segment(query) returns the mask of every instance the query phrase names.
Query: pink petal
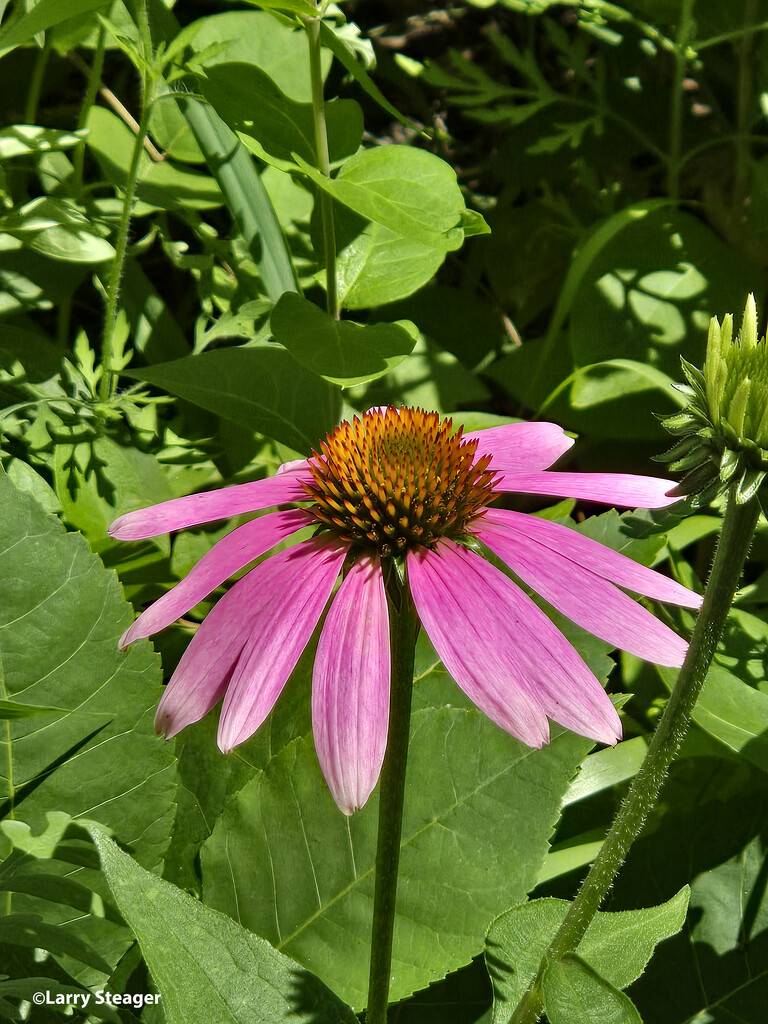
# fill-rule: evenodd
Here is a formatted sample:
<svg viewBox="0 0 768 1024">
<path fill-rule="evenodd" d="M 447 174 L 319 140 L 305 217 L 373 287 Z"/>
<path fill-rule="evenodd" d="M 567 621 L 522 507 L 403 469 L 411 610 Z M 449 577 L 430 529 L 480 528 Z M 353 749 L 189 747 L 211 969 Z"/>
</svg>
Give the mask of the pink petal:
<svg viewBox="0 0 768 1024">
<path fill-rule="evenodd" d="M 155 717 L 155 728 L 169 739 L 186 727 L 204 717 L 221 699 L 251 629 L 251 622 L 242 610 L 248 607 L 253 587 L 250 574 L 233 586 L 219 601 L 209 613 L 191 640 L 161 698 Z"/>
<path fill-rule="evenodd" d="M 494 490 L 501 491 L 576 498 L 630 507 L 659 508 L 668 506 L 680 501 L 679 497 L 670 496 L 666 493 L 674 486 L 673 482 L 660 478 L 623 474 L 539 472 L 515 473 L 505 473 L 494 481 Z"/>
<path fill-rule="evenodd" d="M 668 577 L 647 567 L 593 539 L 563 525 L 539 517 L 510 510 L 491 508 L 484 513 L 483 522 L 499 525 L 524 535 L 560 553 L 567 558 L 589 569 L 598 575 L 632 591 L 657 600 L 697 609 L 701 606 L 702 597 Z"/>
<path fill-rule="evenodd" d="M 379 558 L 358 558 L 351 568 L 334 598 L 323 626 L 314 663 L 312 702 L 313 734 L 319 762 L 332 795 L 343 812 L 349 814 L 365 805 L 378 780 L 387 744 L 390 682 L 390 651 L 388 607 Z"/>
<path fill-rule="evenodd" d="M 549 740 L 545 715 L 578 733 L 611 744 L 621 736 L 620 722 L 613 705 L 583 660 L 542 611 L 515 584 L 485 560 L 445 539 L 435 551 L 408 552 L 409 585 L 422 623 L 451 675 L 479 708 L 504 729 L 532 747 Z"/>
<path fill-rule="evenodd" d="M 682 664 L 688 645 L 682 638 L 611 583 L 532 538 L 490 522 L 481 524 L 477 532 L 481 540 L 499 557 L 531 588 L 575 623 L 615 646 L 658 664 L 677 667 Z"/>
<path fill-rule="evenodd" d="M 270 478 L 177 498 L 123 515 L 113 522 L 109 530 L 109 536 L 122 541 L 143 539 L 165 533 L 286 503 L 309 500 L 300 482 L 311 479 L 307 473 L 291 470 Z"/>
<path fill-rule="evenodd" d="M 245 579 L 251 580 L 251 590 L 245 612 L 250 626 L 250 634 L 236 666 L 223 703 L 218 736 L 219 747 L 226 753 L 253 734 L 268 715 L 306 645 L 324 609 L 348 550 L 346 546 L 313 538 L 277 554 L 258 565 Z"/>
<path fill-rule="evenodd" d="M 464 434 L 462 439 L 478 441 L 476 460 L 489 453 L 493 456 L 489 469 L 507 473 L 546 470 L 574 445 L 574 440 L 566 435 L 562 428 L 555 424 L 544 422 L 521 422 L 489 428 Z"/>
<path fill-rule="evenodd" d="M 309 524 L 312 520 L 305 510 L 289 510 L 272 513 L 253 520 L 233 530 L 204 555 L 183 580 L 146 610 L 139 617 L 124 634 L 119 643 L 120 650 L 137 639 L 148 636 L 165 628 L 202 600 L 228 578 L 292 533 Z"/>
</svg>

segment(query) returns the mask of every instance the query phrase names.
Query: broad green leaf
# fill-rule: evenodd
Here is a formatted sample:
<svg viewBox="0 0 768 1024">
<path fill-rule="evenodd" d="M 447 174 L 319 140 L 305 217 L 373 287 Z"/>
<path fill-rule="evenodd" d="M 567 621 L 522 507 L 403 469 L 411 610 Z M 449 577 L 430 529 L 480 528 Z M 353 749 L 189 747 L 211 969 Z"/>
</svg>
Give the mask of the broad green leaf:
<svg viewBox="0 0 768 1024">
<path fill-rule="evenodd" d="M 108 6 L 109 0 L 40 0 L 30 8 L 18 8 L 24 12 L 0 28 L 0 51 L 5 52 L 30 41 L 35 35 L 71 18 Z"/>
<path fill-rule="evenodd" d="M 384 225 L 371 221 L 338 254 L 336 266 L 340 301 L 345 308 L 357 309 L 383 305 L 409 296 L 432 278 L 442 264 L 445 254 L 438 248 L 398 235 Z"/>
<path fill-rule="evenodd" d="M 542 958 L 569 908 L 567 900 L 537 899 L 509 910 L 494 921 L 488 933 L 486 959 L 494 987 L 494 1024 L 505 1022 L 535 976 Z M 578 948 L 578 955 L 613 985 L 624 989 L 642 974 L 657 944 L 679 931 L 684 922 L 690 893 L 686 887 L 667 903 L 641 910 L 617 912 L 599 912 L 592 921 Z"/>
<path fill-rule="evenodd" d="M 162 995 L 163 1015 L 168 1024 L 270 1024 L 287 1019 L 308 1024 L 356 1024 L 355 1015 L 308 971 L 274 949 L 266 940 L 250 933 L 228 917 L 204 906 L 174 885 L 146 871 L 98 830 L 93 830 L 105 873 L 119 908 L 138 939 L 145 959 Z"/>
<path fill-rule="evenodd" d="M 298 103 L 311 103 L 311 82 L 306 31 L 289 25 L 264 11 L 228 11 L 203 18 L 186 29 L 191 45 L 199 52 L 199 64 L 206 69 L 222 63 L 250 63 L 264 72 L 289 99 Z M 322 53 L 321 65 L 324 77 L 331 64 L 331 54 Z"/>
<path fill-rule="evenodd" d="M 685 930 L 670 941 L 663 955 L 654 956 L 644 976 L 633 985 L 632 996 L 647 1024 L 760 1022 L 768 999 L 768 896 L 766 892 L 765 809 L 768 798 L 768 783 L 764 774 L 742 760 L 725 761 L 709 757 L 678 762 L 665 786 L 661 800 L 640 838 L 636 841 L 613 889 L 612 899 L 634 904 L 650 888 L 661 892 L 687 878 L 691 881 L 691 911 Z"/>
<path fill-rule="evenodd" d="M 203 153 L 211 173 L 217 180 L 227 205 L 243 237 L 245 244 L 257 267 L 267 295 L 274 302 L 285 292 L 298 290 L 296 275 L 279 222 L 252 158 L 212 107 L 187 96 L 179 95 L 178 100 L 180 108 L 186 118 Z"/>
<path fill-rule="evenodd" d="M 764 770 L 768 771 L 768 693 L 764 693 L 745 682 L 716 662 L 710 669 L 693 712 L 694 722 L 732 750 L 739 752 L 751 762 Z M 660 668 L 659 672 L 666 687 L 671 691 L 677 677 L 673 670 Z"/>
<path fill-rule="evenodd" d="M 43 127 L 38 125 L 18 124 L 5 127 L 0 132 L 0 160 L 5 160 L 18 156 L 35 154 L 67 149 L 82 143 L 85 136 L 84 132 L 71 132 Z"/>
<path fill-rule="evenodd" d="M 595 371 L 576 381 L 572 398 L 592 431 L 604 436 L 637 436 L 641 423 L 646 437 L 656 428 L 649 418 L 643 423 L 639 417 L 647 409 L 647 386 L 654 376 L 664 394 L 669 396 L 669 385 L 660 374 L 672 380 L 680 379 L 679 356 L 698 360 L 711 314 L 721 315 L 742 305 L 744 293 L 758 286 L 759 271 L 746 257 L 732 253 L 716 235 L 693 215 L 661 206 L 624 225 L 595 253 L 581 280 L 570 309 L 569 332 L 571 350 L 575 366 L 593 365 L 618 358 L 652 368 L 643 372 L 615 367 L 603 380 L 595 380 Z M 658 411 L 675 411 L 671 398 L 660 403 Z M 637 396 L 627 397 L 630 390 Z"/>
<path fill-rule="evenodd" d="M 505 734 L 476 710 L 429 709 L 413 714 L 394 947 L 392 1000 L 400 999 L 466 963 L 480 950 L 488 924 L 499 911 L 534 886 L 567 784 L 591 742 L 554 728 L 552 745 L 535 752 Z M 310 743 L 300 738 L 288 744 L 226 806 L 201 854 L 205 903 L 225 911 L 312 969 L 355 1008 L 364 1006 L 367 991 L 368 951 L 376 839 L 377 797 L 349 819 L 341 814 L 329 794 Z"/>
<path fill-rule="evenodd" d="M 427 151 L 403 145 L 388 145 L 360 151 L 345 163 L 336 178 L 327 178 L 295 153 L 299 166 L 312 181 L 338 201 L 366 219 L 386 226 L 397 235 L 444 252 L 458 248 L 463 241 L 463 233 L 458 226 L 465 208 L 455 173 L 449 164 Z"/>
<path fill-rule="evenodd" d="M 607 747 L 589 755 L 581 765 L 579 773 L 571 784 L 564 799 L 564 806 L 578 802 L 606 789 L 632 778 L 637 772 L 647 752 L 647 739 L 642 736 L 637 736 L 619 743 L 614 747 Z"/>
<path fill-rule="evenodd" d="M 65 520 L 85 534 L 94 549 L 99 551 L 115 542 L 108 539 L 108 526 L 119 515 L 137 508 L 167 500 L 178 495 L 155 456 L 121 445 L 108 436 L 97 437 L 91 444 L 82 443 L 74 448 L 63 445 L 56 446 L 52 462 L 55 486 Z M 160 541 L 160 546 L 167 550 L 166 541 Z"/>
<path fill-rule="evenodd" d="M 550 1024 L 643 1024 L 635 1006 L 625 994 L 611 985 L 579 957 L 568 953 L 563 959 L 550 964 L 543 977 L 542 986 L 546 1013 Z"/>
<path fill-rule="evenodd" d="M 174 210 L 184 207 L 195 209 L 206 209 L 222 205 L 223 199 L 218 184 L 211 176 L 175 166 L 171 160 L 153 162 L 145 152 L 140 158 L 137 191 L 137 198 L 156 208 Z M 93 106 L 89 112 L 87 145 L 107 179 L 120 188 L 124 185 L 132 155 L 134 136 L 128 127 L 114 114 L 100 106 Z"/>
<path fill-rule="evenodd" d="M 88 217 L 69 202 L 48 197 L 40 197 L 0 219 L 0 230 L 23 245 L 48 257 L 69 262 L 98 263 L 114 258 L 114 250 L 111 244 L 97 232 Z"/>
<path fill-rule="evenodd" d="M 251 64 L 237 62 L 216 64 L 208 68 L 199 82 L 200 90 L 213 106 L 218 114 L 256 155 L 284 169 L 295 169 L 294 154 L 313 165 L 317 162 L 315 150 L 312 103 L 298 103 L 289 99 L 265 72 Z M 362 140 L 363 126 L 362 112 L 358 104 L 351 100 L 335 100 L 326 104 L 326 121 L 331 164 L 345 160 L 357 151 Z"/>
<path fill-rule="evenodd" d="M 651 365 L 636 360 L 622 359 L 609 359 L 578 368 L 571 376 L 571 401 L 575 408 L 587 408 L 620 398 L 630 393 L 652 390 L 659 390 L 675 405 L 681 407 L 687 402 L 675 387 L 675 381 L 667 374 Z"/>
<path fill-rule="evenodd" d="M 400 363 L 411 353 L 419 334 L 414 325 L 407 321 L 361 325 L 346 321 L 335 321 L 317 306 L 294 293 L 287 293 L 279 300 L 271 316 L 270 325 L 275 339 L 287 348 L 303 366 L 332 383 L 345 387 L 366 382 L 380 377 Z"/>
<path fill-rule="evenodd" d="M 0 474 L 0 696 L 5 700 L 60 708 L 66 712 L 55 720 L 32 718 L 5 722 L 0 734 L 2 746 L 0 800 L 11 802 L 13 817 L 40 832 L 51 809 L 104 822 L 145 864 L 157 864 L 167 843 L 175 789 L 172 748 L 157 738 L 152 727 L 153 709 L 160 695 L 161 670 L 147 643 L 135 645 L 127 654 L 117 652 L 117 640 L 133 617 L 113 573 L 106 571 L 81 536 L 66 533 L 56 518 L 45 514 L 31 497 L 16 490 L 6 476 Z"/>
<path fill-rule="evenodd" d="M 128 376 L 145 381 L 253 430 L 257 430 L 299 452 L 309 453 L 314 445 L 336 424 L 337 390 L 300 366 L 286 350 L 272 343 L 239 348 L 223 349 L 156 365 L 150 369 L 128 372 Z"/>
</svg>

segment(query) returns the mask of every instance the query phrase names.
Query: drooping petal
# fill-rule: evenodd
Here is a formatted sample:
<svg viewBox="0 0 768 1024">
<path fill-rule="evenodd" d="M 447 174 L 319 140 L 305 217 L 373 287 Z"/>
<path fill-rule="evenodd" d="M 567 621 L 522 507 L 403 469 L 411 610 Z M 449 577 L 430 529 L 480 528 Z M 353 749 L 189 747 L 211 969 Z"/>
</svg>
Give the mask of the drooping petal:
<svg viewBox="0 0 768 1024">
<path fill-rule="evenodd" d="M 491 508 L 484 512 L 483 522 L 495 524 L 531 538 L 602 577 L 620 586 L 653 599 L 697 610 L 702 604 L 702 597 L 661 573 L 647 567 L 591 538 L 561 524 L 539 517 L 510 510 Z"/>
<path fill-rule="evenodd" d="M 463 434 L 463 440 L 477 440 L 476 460 L 487 454 L 493 455 L 489 469 L 504 473 L 527 472 L 546 470 L 573 446 L 574 440 L 566 435 L 562 428 L 555 424 L 544 422 L 519 422 Z"/>
<path fill-rule="evenodd" d="M 334 598 L 324 623 L 314 663 L 312 698 L 313 736 L 319 762 L 332 795 L 343 812 L 349 814 L 366 803 L 379 777 L 387 742 L 390 682 L 390 650 L 387 602 L 379 559 L 365 557 L 355 561 Z"/>
<path fill-rule="evenodd" d="M 580 656 L 544 613 L 522 590 L 485 560 L 450 541 L 441 541 L 436 551 L 408 552 L 409 585 L 422 623 L 451 675 L 467 694 L 492 720 L 530 746 L 539 746 L 548 739 L 544 714 L 575 732 L 611 745 L 622 735 L 619 718 L 609 698 Z"/>
<path fill-rule="evenodd" d="M 347 551 L 345 545 L 313 539 L 276 554 L 258 565 L 245 579 L 253 579 L 247 615 L 251 624 L 251 630 L 229 683 L 222 709 L 218 735 L 219 746 L 225 754 L 253 734 L 268 715 L 312 634 L 330 595 Z"/>
<path fill-rule="evenodd" d="M 662 508 L 678 502 L 680 498 L 667 493 L 674 485 L 669 480 L 647 476 L 605 473 L 515 472 L 502 475 L 494 480 L 494 490 L 501 491 L 563 497 L 571 497 L 609 504 L 629 507 Z"/>
<path fill-rule="evenodd" d="M 531 538 L 490 522 L 483 522 L 477 530 L 479 538 L 529 586 L 553 606 L 578 625 L 615 646 L 658 664 L 676 667 L 682 665 L 688 645 L 682 638 L 643 607 L 605 579 Z"/>
<path fill-rule="evenodd" d="M 124 634 L 119 643 L 120 650 L 137 639 L 149 636 L 165 628 L 202 600 L 218 586 L 240 569 L 263 554 L 283 539 L 313 521 L 305 510 L 295 509 L 272 513 L 249 522 L 233 530 L 208 551 L 182 581 L 143 612 Z"/>
<path fill-rule="evenodd" d="M 248 614 L 249 600 L 254 586 L 249 574 L 233 586 L 214 606 L 196 632 L 184 653 L 159 703 L 155 718 L 155 728 L 169 739 L 186 727 L 204 717 L 223 696 L 252 625 Z"/>
<path fill-rule="evenodd" d="M 177 498 L 125 514 L 114 521 L 109 529 L 109 536 L 123 541 L 144 539 L 165 533 L 286 503 L 309 500 L 300 482 L 311 480 L 309 474 L 300 468 L 282 473 L 274 477 Z"/>
</svg>

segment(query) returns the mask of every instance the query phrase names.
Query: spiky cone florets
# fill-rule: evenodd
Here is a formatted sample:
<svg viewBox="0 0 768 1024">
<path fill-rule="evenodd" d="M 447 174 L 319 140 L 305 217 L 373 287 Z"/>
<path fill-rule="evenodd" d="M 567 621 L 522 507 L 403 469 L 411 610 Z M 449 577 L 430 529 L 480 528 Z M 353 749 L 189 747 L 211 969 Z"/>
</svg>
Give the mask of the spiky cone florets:
<svg viewBox="0 0 768 1024">
<path fill-rule="evenodd" d="M 733 317 L 726 314 L 721 325 L 715 317 L 710 322 L 707 350 L 703 372 L 682 359 L 682 367 L 688 383 L 677 387 L 689 400 L 685 409 L 661 420 L 666 429 L 678 438 L 675 446 L 658 460 L 669 463 L 672 471 L 687 474 L 671 493 L 690 497 L 695 505 L 704 505 L 726 488 L 734 487 L 736 501 L 742 505 L 759 493 L 768 473 L 768 344 L 765 337 L 758 338 L 755 298 L 750 295 L 747 301 L 741 328 L 737 338 L 733 338 Z"/>
</svg>

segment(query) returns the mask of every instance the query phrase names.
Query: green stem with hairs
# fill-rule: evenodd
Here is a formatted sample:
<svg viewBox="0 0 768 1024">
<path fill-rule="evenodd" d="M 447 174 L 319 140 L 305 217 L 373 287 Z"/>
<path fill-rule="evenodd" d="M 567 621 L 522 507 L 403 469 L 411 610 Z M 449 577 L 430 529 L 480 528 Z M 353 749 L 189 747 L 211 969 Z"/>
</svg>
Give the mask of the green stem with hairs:
<svg viewBox="0 0 768 1024">
<path fill-rule="evenodd" d="M 609 890 L 632 844 L 640 833 L 688 728 L 695 705 L 721 635 L 735 594 L 760 513 L 758 499 L 739 506 L 730 492 L 711 574 L 686 657 L 674 688 L 639 772 L 635 777 L 600 850 L 564 920 L 542 960 L 536 977 L 510 1019 L 509 1024 L 536 1024 L 543 1011 L 542 980 L 549 964 L 576 949 Z"/>
<path fill-rule="evenodd" d="M 309 41 L 309 52 L 313 115 L 314 139 L 318 168 L 325 177 L 330 178 L 330 163 L 325 112 L 324 90 L 321 63 L 320 31 L 322 15 L 319 11 L 317 17 L 305 19 L 305 23 Z M 331 198 L 324 190 L 318 189 L 321 216 L 326 274 L 326 306 L 328 314 L 335 320 L 340 318 L 336 271 L 336 246 L 333 207 Z"/>
<path fill-rule="evenodd" d="M 390 572 L 385 574 L 389 608 L 391 663 L 391 690 L 387 748 L 380 778 L 378 834 L 375 870 L 375 884 L 366 1024 L 386 1024 L 391 972 L 392 949 L 403 813 L 416 636 L 418 632 L 418 620 L 408 588 L 399 579 L 393 566 Z"/>
</svg>

